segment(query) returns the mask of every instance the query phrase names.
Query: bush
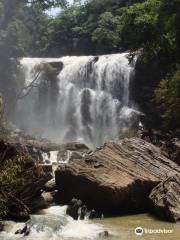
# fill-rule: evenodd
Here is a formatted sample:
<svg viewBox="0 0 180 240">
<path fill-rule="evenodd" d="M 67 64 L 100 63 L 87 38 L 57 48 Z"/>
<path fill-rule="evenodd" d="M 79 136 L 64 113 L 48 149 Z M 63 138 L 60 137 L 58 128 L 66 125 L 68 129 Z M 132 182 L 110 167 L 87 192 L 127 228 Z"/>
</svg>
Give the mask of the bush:
<svg viewBox="0 0 180 240">
<path fill-rule="evenodd" d="M 180 66 L 179 64 L 176 71 L 162 80 L 160 82 L 158 89 L 155 90 L 155 96 L 157 103 L 159 103 L 162 109 L 162 116 L 164 124 L 164 126 L 168 128 L 173 130 L 176 129 L 180 129 Z"/>
</svg>

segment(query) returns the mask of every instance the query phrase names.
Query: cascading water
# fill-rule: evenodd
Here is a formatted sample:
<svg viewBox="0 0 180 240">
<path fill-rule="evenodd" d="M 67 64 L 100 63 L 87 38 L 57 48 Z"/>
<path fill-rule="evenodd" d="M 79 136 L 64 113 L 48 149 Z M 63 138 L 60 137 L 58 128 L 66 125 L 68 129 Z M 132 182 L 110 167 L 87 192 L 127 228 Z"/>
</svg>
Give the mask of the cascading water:
<svg viewBox="0 0 180 240">
<path fill-rule="evenodd" d="M 69 57 L 64 57 L 57 59 L 22 58 L 21 63 L 25 76 L 25 86 L 33 85 L 33 89 L 29 92 L 25 89 L 24 97 L 18 102 L 18 107 L 16 115 L 16 121 L 18 126 L 32 134 L 40 135 L 59 142 L 76 141 L 80 141 L 85 143 L 91 147 L 98 146 L 108 140 L 118 138 L 135 123 L 134 112 L 131 106 L 129 98 L 129 86 L 131 78 L 133 75 L 134 67 L 130 65 L 127 57 L 128 53 L 119 54 L 105 55 L 97 57 L 91 56 Z M 49 78 L 49 82 L 47 81 L 48 77 L 41 73 L 36 82 L 33 83 L 38 71 L 38 66 L 43 63 L 51 65 L 59 68 L 58 73 L 55 78 Z"/>
<path fill-rule="evenodd" d="M 77 221 L 66 215 L 66 206 L 61 207 L 59 206 L 52 206 L 49 208 L 41 211 L 36 215 L 31 215 L 31 230 L 29 235 L 25 237 L 21 234 L 14 234 L 18 229 L 22 229 L 24 227 L 24 223 L 16 223 L 12 221 L 7 221 L 3 223 L 5 223 L 5 227 L 4 231 L 0 235 L 0 240 L 16 240 L 20 239 L 33 240 L 35 239 L 42 240 L 93 240 L 97 239 L 98 240 L 102 239 L 99 234 L 103 233 L 105 229 L 104 229 L 102 225 L 93 223 L 88 220 L 79 220 Z"/>
</svg>

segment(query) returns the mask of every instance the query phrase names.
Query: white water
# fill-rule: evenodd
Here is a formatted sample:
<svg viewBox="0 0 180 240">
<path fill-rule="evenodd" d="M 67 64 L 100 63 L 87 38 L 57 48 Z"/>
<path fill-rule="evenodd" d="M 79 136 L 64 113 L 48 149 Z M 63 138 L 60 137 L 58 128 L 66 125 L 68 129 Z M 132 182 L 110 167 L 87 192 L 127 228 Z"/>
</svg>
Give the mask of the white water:
<svg viewBox="0 0 180 240">
<path fill-rule="evenodd" d="M 33 215 L 32 218 L 33 227 L 29 236 L 25 237 L 21 235 L 16 235 L 14 234 L 18 229 L 23 227 L 25 225 L 22 223 L 17 223 L 10 221 L 5 222 L 5 227 L 4 231 L 0 233 L 0 240 L 17 240 L 21 239 L 26 240 L 103 240 L 107 239 L 112 240 L 133 240 L 137 239 L 146 240 L 179 240 L 180 233 L 180 229 L 179 224 L 175 224 L 161 221 L 152 217 L 148 214 L 133 215 L 127 216 L 118 217 L 110 218 L 106 218 L 102 220 L 97 219 L 93 222 L 87 220 L 81 221 L 80 220 L 76 221 L 70 217 L 65 215 L 66 206 L 61 207 L 57 206 L 54 206 L 40 212 L 39 211 L 39 215 Z M 135 233 L 135 228 L 141 226 L 142 228 L 153 229 L 166 229 L 172 230 L 172 234 L 144 234 L 141 236 L 137 236 Z M 110 237 L 99 237 L 99 233 L 101 233 L 105 230 L 109 231 Z"/>
<path fill-rule="evenodd" d="M 29 236 L 25 237 L 21 235 L 15 235 L 14 233 L 19 229 L 23 228 L 24 224 L 22 223 L 17 223 L 10 221 L 5 222 L 5 229 L 0 235 L 0 240 L 15 240 L 19 239 L 36 240 L 34 239 L 43 240 L 60 240 L 58 239 L 64 240 L 69 239 L 74 240 L 72 239 L 81 240 L 93 240 L 99 237 L 99 233 L 103 233 L 104 229 L 101 224 L 95 224 L 87 220 L 80 220 L 76 221 L 71 218 L 65 214 L 66 210 L 66 206 L 61 207 L 59 206 L 54 206 L 39 212 L 39 215 L 32 215 L 31 218 L 32 226 L 31 231 Z"/>
<path fill-rule="evenodd" d="M 122 54 L 116 54 L 99 56 L 98 60 L 92 56 L 70 57 L 64 57 L 57 59 L 48 59 L 26 58 L 22 59 L 21 62 L 25 76 L 27 86 L 32 82 L 37 73 L 37 65 L 44 63 L 59 62 L 59 64 L 63 64 L 63 68 L 57 77 L 57 83 L 58 96 L 54 104 L 51 100 L 53 93 L 48 90 L 43 100 L 40 96 L 39 88 L 35 87 L 28 96 L 19 101 L 16 120 L 19 127 L 28 131 L 32 134 L 40 135 L 51 139 L 58 142 L 76 141 L 80 141 L 92 146 L 98 146 L 102 144 L 107 140 L 118 138 L 120 136 L 132 126 L 135 112 L 130 103 L 129 88 L 130 80 L 133 74 L 134 68 L 129 63 L 127 57 L 127 53 Z M 40 76 L 38 82 L 44 81 Z M 44 109 L 41 108 L 44 103 Z"/>
<path fill-rule="evenodd" d="M 50 151 L 49 154 L 44 152 L 42 153 L 43 163 L 45 163 L 47 162 L 45 161 L 49 161 L 46 163 L 48 163 L 52 164 L 56 164 L 58 161 L 58 152 L 60 151 Z"/>
<path fill-rule="evenodd" d="M 53 165 L 68 163 L 71 157 L 73 152 L 69 150 L 66 150 L 66 151 L 62 157 L 60 159 L 58 156 L 59 151 L 50 151 L 49 153 L 43 152 L 42 153 L 43 163 L 51 164 Z"/>
</svg>

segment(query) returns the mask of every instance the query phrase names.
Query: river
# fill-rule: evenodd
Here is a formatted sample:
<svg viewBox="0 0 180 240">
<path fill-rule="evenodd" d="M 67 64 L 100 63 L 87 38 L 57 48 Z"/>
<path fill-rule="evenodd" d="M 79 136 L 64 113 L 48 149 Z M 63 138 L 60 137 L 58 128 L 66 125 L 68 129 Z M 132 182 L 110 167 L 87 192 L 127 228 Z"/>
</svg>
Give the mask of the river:
<svg viewBox="0 0 180 240">
<path fill-rule="evenodd" d="M 105 218 L 102 220 L 93 220 L 95 221 L 85 220 L 81 221 L 81 220 L 76 221 L 69 217 L 65 214 L 66 210 L 66 206 L 61 207 L 59 206 L 54 206 L 41 211 L 36 215 L 31 215 L 32 228 L 29 236 L 25 237 L 21 235 L 15 235 L 14 232 L 25 225 L 22 223 L 16 223 L 12 221 L 5 221 L 5 230 L 0 235 L 0 240 L 15 240 L 20 239 L 33 240 L 37 239 L 38 240 L 99 240 L 103 239 L 116 240 L 134 240 L 138 239 L 145 240 L 178 240 L 180 237 L 180 224 L 173 224 L 161 221 L 154 218 L 148 214 L 142 214 L 126 216 L 109 218 Z M 164 229 L 170 233 L 162 233 L 150 234 L 145 233 L 145 229 L 155 230 L 155 229 L 159 230 L 164 231 Z M 138 237 L 135 233 L 135 227 L 142 227 L 144 230 L 144 234 Z M 109 237 L 104 237 L 100 236 L 105 230 L 109 232 Z"/>
</svg>

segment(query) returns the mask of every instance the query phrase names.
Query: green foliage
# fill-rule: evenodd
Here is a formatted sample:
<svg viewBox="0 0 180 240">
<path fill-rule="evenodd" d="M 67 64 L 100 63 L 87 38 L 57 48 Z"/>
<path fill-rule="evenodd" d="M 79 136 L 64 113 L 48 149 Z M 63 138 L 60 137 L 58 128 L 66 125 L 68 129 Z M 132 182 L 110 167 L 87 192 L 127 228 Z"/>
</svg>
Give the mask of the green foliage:
<svg viewBox="0 0 180 240">
<path fill-rule="evenodd" d="M 93 31 L 92 36 L 92 40 L 95 41 L 100 44 L 113 47 L 112 48 L 112 49 L 115 48 L 117 49 L 119 42 L 119 38 L 120 38 L 119 34 L 117 30 L 117 25 L 118 27 L 120 19 L 117 15 L 115 18 L 111 12 L 106 12 L 102 14 L 101 13 L 98 23 L 98 27 Z"/>
<path fill-rule="evenodd" d="M 63 12 L 49 23 L 48 30 L 49 42 L 48 51 L 52 52 L 56 52 L 56 54 L 64 54 L 67 50 L 67 48 L 69 52 L 73 51 L 73 49 L 76 43 L 76 39 L 77 31 L 79 34 L 79 28 L 81 27 L 76 24 L 80 22 L 79 16 L 80 14 L 80 7 L 78 6 L 71 6 L 63 11 Z"/>
<path fill-rule="evenodd" d="M 12 196 L 16 196 L 18 192 L 20 192 L 23 187 L 27 183 L 23 177 L 23 173 L 26 169 L 26 167 L 28 163 L 28 161 L 32 161 L 31 160 L 24 156 L 18 156 L 18 155 L 11 159 L 7 160 L 3 165 L 2 160 L 1 158 L 0 160 L 1 164 L 0 173 L 1 171 L 0 178 L 0 218 L 2 218 L 8 215 L 9 213 L 9 205 L 12 200 L 11 198 Z"/>
<path fill-rule="evenodd" d="M 16 99 L 17 94 L 22 87 L 21 82 L 17 77 L 19 73 L 19 60 L 18 58 L 26 55 L 31 56 L 43 53 L 47 43 L 47 34 L 46 36 L 47 22 L 51 19 L 45 12 L 46 9 L 55 6 L 64 6 L 65 2 L 64 0 L 20 0 L 0 0 L 0 90 L 3 96 L 5 108 L 5 114 L 9 117 L 13 116 L 14 107 L 14 103 Z"/>
<path fill-rule="evenodd" d="M 165 0 L 146 0 L 145 2 L 132 5 L 132 6 L 120 9 L 121 18 L 121 22 L 119 30 L 121 38 L 121 44 L 133 51 L 142 48 L 143 50 L 143 55 L 145 60 L 148 61 L 156 57 L 159 58 L 166 56 L 166 62 L 171 62 L 176 61 L 177 54 L 176 52 L 178 45 L 179 31 L 178 25 L 179 19 L 180 1 L 172 1 L 172 2 Z"/>
<path fill-rule="evenodd" d="M 163 107 L 163 114 L 162 116 L 164 121 L 164 125 L 169 128 L 172 129 L 180 128 L 180 66 L 178 66 L 177 70 L 172 74 L 168 76 L 164 79 L 160 81 L 159 87 L 156 89 L 155 94 L 156 99 L 159 104 L 160 102 L 162 109 Z"/>
<path fill-rule="evenodd" d="M 147 46 L 154 40 L 158 30 L 156 26 L 157 25 L 158 17 L 159 16 L 158 11 L 160 3 L 160 0 L 148 0 L 143 3 L 138 3 L 128 7 L 122 8 L 119 10 L 120 16 L 121 14 L 120 21 L 119 30 L 121 38 L 121 44 L 122 44 L 126 47 L 132 50 L 136 50 L 140 48 L 140 47 L 144 48 L 147 44 Z"/>
<path fill-rule="evenodd" d="M 118 8 L 126 5 L 132 1 L 114 0 L 93 0 L 88 2 L 85 4 L 77 4 L 68 7 L 63 11 L 54 19 L 50 23 L 48 28 L 49 44 L 46 50 L 51 54 L 57 55 L 62 54 L 91 54 L 106 53 L 119 50 L 120 38 L 118 28 L 120 21 L 119 14 L 117 14 Z"/>
<path fill-rule="evenodd" d="M 50 17 L 39 7 L 32 5 L 34 6 L 28 7 L 30 6 L 24 6 L 19 12 L 18 17 L 24 24 L 24 37 L 23 37 L 25 41 L 24 48 L 24 55 L 33 56 L 42 55 L 44 52 L 44 48 L 45 50 L 48 40 L 47 31 L 47 27 L 50 20 Z"/>
<path fill-rule="evenodd" d="M 39 194 L 39 187 L 42 186 L 37 184 L 40 182 L 46 179 L 46 175 L 43 170 L 40 166 L 36 165 L 31 156 L 23 153 L 17 146 L 4 141 L 5 140 L 0 140 L 0 146 L 1 150 L 0 159 L 0 219 L 3 218 L 20 216 L 24 215 L 27 216 L 32 206 L 32 200 L 35 196 Z"/>
<path fill-rule="evenodd" d="M 180 56 L 180 30 L 179 26 L 180 18 L 180 1 L 178 0 L 173 1 L 163 0 L 147 0 L 142 3 L 137 3 L 125 8 L 121 8 L 119 12 L 121 21 L 119 28 L 120 42 L 125 48 L 130 50 L 133 52 L 141 48 L 136 74 L 136 84 L 139 84 L 139 90 L 135 90 L 139 102 L 138 102 L 142 109 L 147 115 L 151 127 L 161 128 L 160 115 L 162 116 L 166 130 L 179 128 L 180 118 L 178 108 L 179 101 L 175 92 L 179 90 L 177 83 L 178 81 L 177 74 L 173 77 L 168 74 L 174 71 L 176 64 L 180 63 L 179 54 Z M 159 109 L 159 105 L 154 100 L 154 91 L 156 91 L 156 97 L 161 104 L 161 109 Z M 161 82 L 159 88 L 158 89 L 159 82 Z"/>
<path fill-rule="evenodd" d="M 26 2 L 32 5 L 36 5 L 41 7 L 44 11 L 45 10 L 52 7 L 66 7 L 68 3 L 66 0 L 27 0 Z"/>
</svg>

